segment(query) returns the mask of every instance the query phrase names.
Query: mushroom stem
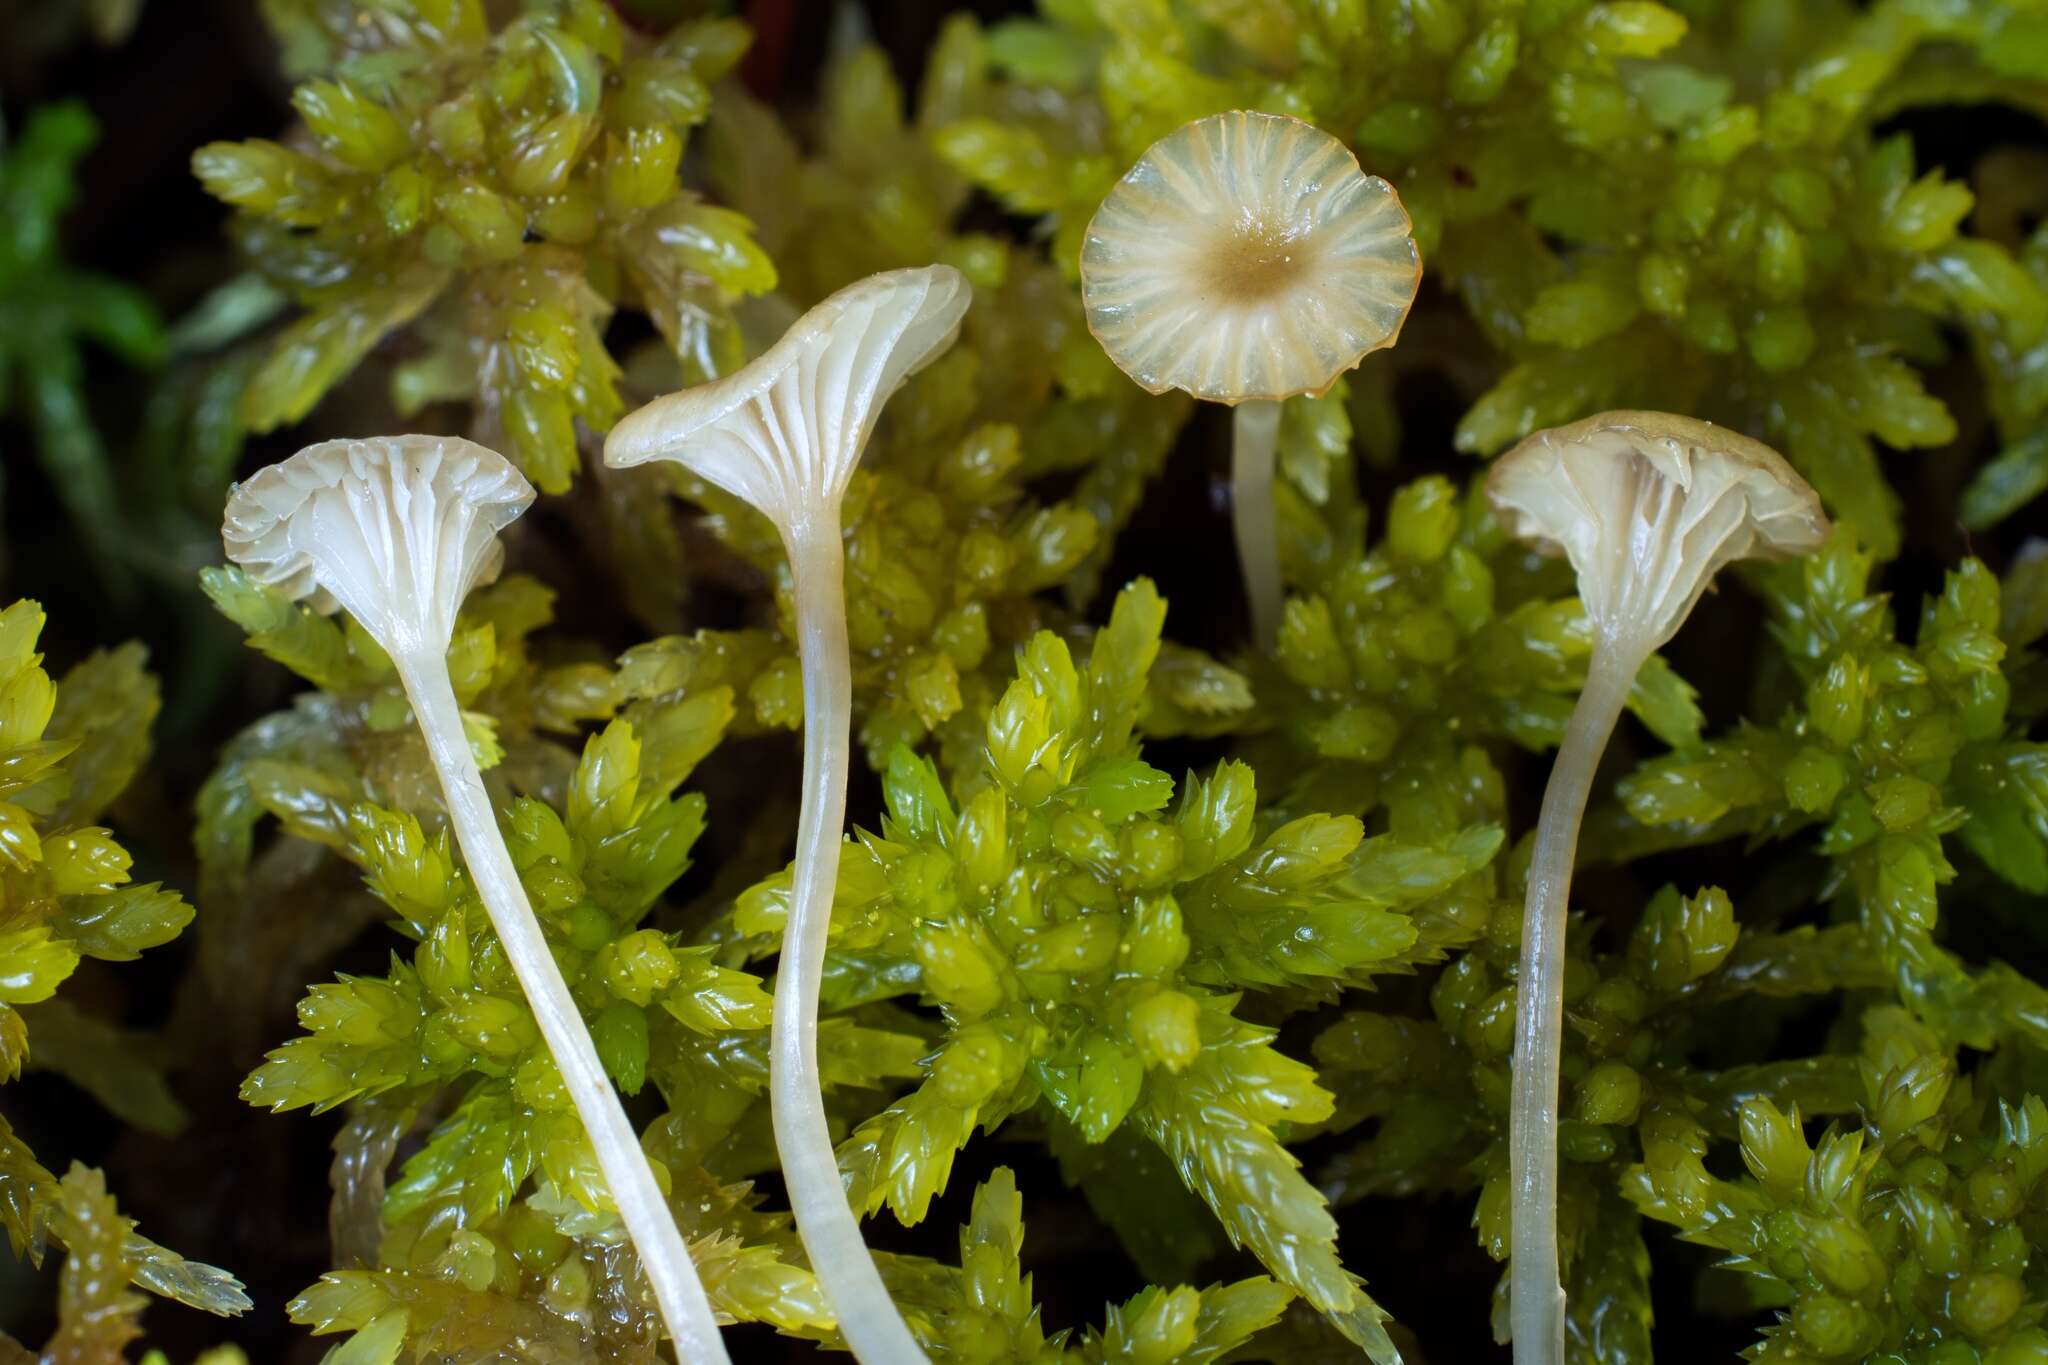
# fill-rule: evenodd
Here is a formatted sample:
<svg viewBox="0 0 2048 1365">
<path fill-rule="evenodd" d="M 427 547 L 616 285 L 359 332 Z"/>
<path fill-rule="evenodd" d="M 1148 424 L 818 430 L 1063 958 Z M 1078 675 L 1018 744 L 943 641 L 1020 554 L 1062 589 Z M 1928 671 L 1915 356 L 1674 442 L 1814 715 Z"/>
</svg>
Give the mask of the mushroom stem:
<svg viewBox="0 0 2048 1365">
<path fill-rule="evenodd" d="M 770 1073 L 773 1129 L 796 1224 L 812 1267 L 832 1305 L 842 1339 L 863 1365 L 926 1365 L 926 1357 L 892 1302 L 851 1208 L 828 1128 L 817 1061 L 816 1038 L 820 988 L 842 841 L 850 745 L 851 679 L 843 584 L 844 556 L 837 516 L 800 519 L 787 533 L 804 689 L 804 773 L 791 898 L 774 994 Z"/>
<path fill-rule="evenodd" d="M 1254 639 L 1259 649 L 1269 652 L 1275 647 L 1285 602 L 1279 560 L 1273 481 L 1281 404 L 1273 400 L 1248 400 L 1233 409 L 1232 504 L 1233 529 L 1250 608 Z"/>
<path fill-rule="evenodd" d="M 601 1171 L 650 1282 L 679 1361 L 729 1362 L 714 1313 L 660 1187 L 598 1056 L 591 1037 L 543 935 L 499 829 L 467 736 L 444 658 L 428 646 L 395 653 L 392 658 L 426 740 L 464 860 L 591 1141 Z"/>
<path fill-rule="evenodd" d="M 1577 840 L 1598 764 L 1648 651 L 1605 638 L 1594 647 L 1586 680 L 1568 723 L 1545 790 L 1527 882 L 1518 982 L 1517 1030 L 1513 1057 L 1510 1149 L 1512 1201 L 1511 1324 L 1516 1365 L 1561 1365 L 1565 1358 L 1565 1302 L 1557 1237 L 1557 1144 L 1568 904 Z"/>
</svg>

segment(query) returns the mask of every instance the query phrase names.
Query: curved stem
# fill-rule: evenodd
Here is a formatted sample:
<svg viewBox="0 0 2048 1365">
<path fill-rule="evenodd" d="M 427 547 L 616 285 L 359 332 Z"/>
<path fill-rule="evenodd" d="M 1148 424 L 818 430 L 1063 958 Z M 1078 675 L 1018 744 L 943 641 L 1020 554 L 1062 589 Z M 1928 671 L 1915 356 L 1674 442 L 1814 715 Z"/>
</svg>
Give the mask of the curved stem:
<svg viewBox="0 0 2048 1365">
<path fill-rule="evenodd" d="M 1580 825 L 1598 764 L 1642 661 L 1643 653 L 1604 641 L 1598 644 L 1546 786 L 1528 878 L 1518 983 L 1517 1031 L 1513 1057 L 1510 1132 L 1512 1199 L 1511 1323 L 1516 1365 L 1563 1365 L 1566 1315 L 1557 1236 L 1559 1098 L 1568 899 Z"/>
<path fill-rule="evenodd" d="M 793 574 L 805 703 L 803 789 L 791 899 L 774 994 L 771 1079 L 772 1125 L 796 1223 L 814 1272 L 832 1304 L 842 1338 L 863 1365 L 925 1365 L 926 1358 L 884 1287 L 847 1196 L 827 1125 L 816 1055 L 818 1001 L 842 839 L 850 744 L 851 684 L 843 582 L 843 552 L 836 516 L 793 528 L 786 539 Z"/>
<path fill-rule="evenodd" d="M 1254 400 L 1238 404 L 1233 412 L 1232 509 L 1233 528 L 1250 610 L 1255 644 L 1269 653 L 1275 646 L 1284 606 L 1284 593 L 1280 568 L 1273 482 L 1280 408 L 1278 401 Z"/>
<path fill-rule="evenodd" d="M 602 1065 L 590 1035 L 541 930 L 506 847 L 463 728 L 461 712 L 442 657 L 425 651 L 393 658 L 427 742 L 464 860 L 589 1136 L 602 1174 L 650 1281 L 680 1362 L 729 1363 L 711 1305 L 647 1158 Z"/>
</svg>

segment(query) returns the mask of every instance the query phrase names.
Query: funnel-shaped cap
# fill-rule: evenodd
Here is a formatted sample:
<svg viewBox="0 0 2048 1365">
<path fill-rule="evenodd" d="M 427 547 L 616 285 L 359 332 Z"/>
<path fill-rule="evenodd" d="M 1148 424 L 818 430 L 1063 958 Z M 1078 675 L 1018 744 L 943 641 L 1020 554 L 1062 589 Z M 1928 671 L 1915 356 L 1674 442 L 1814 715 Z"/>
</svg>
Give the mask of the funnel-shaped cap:
<svg viewBox="0 0 2048 1365">
<path fill-rule="evenodd" d="M 1178 388 L 1202 399 L 1228 404 L 1322 392 L 1368 353 L 1394 344 L 1418 290 L 1421 266 L 1409 216 L 1388 182 L 1366 174 L 1342 142 L 1298 118 L 1235 110 L 1197 120 L 1155 143 L 1110 192 L 1088 226 L 1079 262 L 1088 327 L 1114 362 L 1150 393 Z"/>
<path fill-rule="evenodd" d="M 615 468 L 661 459 L 675 461 L 762 511 L 783 530 L 819 506 L 835 506 L 882 407 L 907 378 L 951 345 L 972 295 L 963 276 L 946 265 L 877 273 L 840 290 L 804 314 L 772 348 L 730 376 L 655 400 L 616 424 L 605 444 L 604 459 Z"/>
<path fill-rule="evenodd" d="M 1815 492 L 1775 451 L 1753 440 L 1705 421 L 1658 412 L 1615 411 L 1531 435 L 1497 461 L 1488 479 L 1488 495 L 1516 535 L 1569 558 L 1577 574 L 1580 598 L 1590 619 L 1608 638 L 1625 638 L 1644 650 L 1658 648 L 1676 631 L 1718 569 L 1738 559 L 1797 556 L 1819 547 L 1830 529 Z"/>
<path fill-rule="evenodd" d="M 529 506 L 535 493 L 523 476 L 500 454 L 461 438 L 412 435 L 316 444 L 234 486 L 227 501 L 222 537 L 228 557 L 259 582 L 279 587 L 323 613 L 345 608 L 390 653 L 397 655 L 414 647 L 444 650 L 452 637 L 456 613 L 470 589 L 495 577 L 504 557 L 496 534 Z"/>
</svg>

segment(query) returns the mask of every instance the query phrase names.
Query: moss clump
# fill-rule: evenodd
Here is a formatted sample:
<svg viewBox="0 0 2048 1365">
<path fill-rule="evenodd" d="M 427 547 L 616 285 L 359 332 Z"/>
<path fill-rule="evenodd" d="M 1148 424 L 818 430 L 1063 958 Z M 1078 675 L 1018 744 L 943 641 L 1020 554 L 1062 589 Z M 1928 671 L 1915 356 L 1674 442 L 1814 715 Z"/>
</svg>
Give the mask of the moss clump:
<svg viewBox="0 0 2048 1365">
<path fill-rule="evenodd" d="M 276 139 L 208 144 L 193 159 L 243 267 L 163 339 L 139 294 L 59 265 L 57 218 L 90 124 L 67 105 L 33 116 L 1 157 L 0 375 L 96 555 L 188 580 L 244 443 L 421 426 L 502 446 L 548 495 L 506 540 L 515 572 L 468 600 L 447 660 L 470 738 L 526 890 L 740 1354 L 841 1344 L 780 1188 L 766 1095 L 803 705 L 788 564 L 766 520 L 675 467 L 610 471 L 590 457 L 629 405 L 737 369 L 804 308 L 873 270 L 950 263 L 975 291 L 958 343 L 890 400 L 843 503 L 856 770 L 817 1043 L 840 1168 L 907 1323 L 937 1361 L 1192 1362 L 1471 1354 L 1494 1325 L 1510 1238 L 1506 1130 L 1528 834 L 1595 641 L 1566 569 L 1511 542 L 1475 491 L 1484 460 L 1532 430 L 1623 405 L 1695 414 L 1772 442 L 1817 486 L 1843 530 L 1805 562 L 1742 571 L 1639 679 L 1589 814 L 1566 980 L 1560 1224 L 1573 1360 L 1641 1364 L 1726 1339 L 1757 1361 L 2007 1365 L 2048 1357 L 2047 1158 L 2048 556 L 2021 538 L 2048 482 L 2048 163 L 2039 148 L 1915 145 L 1966 108 L 2048 117 L 2048 22 L 2024 0 L 1176 0 L 1047 0 L 998 19 L 937 19 L 914 81 L 849 19 L 805 94 L 770 99 L 781 44 L 713 5 L 553 0 L 265 0 L 294 94 Z M 199 590 L 275 669 L 214 704 L 165 775 L 197 772 L 190 880 L 203 916 L 182 999 L 245 1078 L 223 1133 L 279 1133 L 262 1110 L 323 1111 L 337 1127 L 319 1260 L 288 1251 L 290 1318 L 354 1362 L 658 1360 L 660 1321 L 532 1017 L 467 877 L 390 660 L 355 626 L 212 567 Z M 1115 179 L 1161 134 L 1232 107 L 1308 118 L 1397 186 L 1421 242 L 1426 284 L 1400 346 L 1281 413 L 1275 502 L 1288 604 L 1274 650 L 1244 644 L 1207 466 L 1223 430 L 1183 398 L 1140 393 L 1087 334 L 1077 288 L 1079 233 Z M 39 609 L 0 612 L 0 1073 L 62 1072 L 129 1127 L 167 1133 L 199 1105 L 90 989 L 100 965 L 167 943 L 194 911 L 164 886 L 137 886 L 104 820 L 145 759 L 158 697 L 137 646 L 92 656 L 54 684 L 36 657 Z M 143 1240 L 84 1166 L 60 1180 L 0 1125 L 0 1221 L 29 1260 L 63 1247 L 52 1359 L 116 1360 L 138 1330 L 132 1283 L 218 1313 L 244 1306 L 232 1279 Z M 173 351 L 124 486 L 87 422 L 81 339 L 140 363 Z M 1128 1262 L 1129 1285 L 1072 1284 L 1077 1242 Z"/>
<path fill-rule="evenodd" d="M 640 300 L 698 379 L 731 366 L 741 351 L 728 308 L 735 297 L 771 288 L 776 275 L 740 220 L 682 190 L 676 174 L 690 131 L 708 112 L 710 88 L 745 52 L 746 30 L 721 20 L 688 25 L 654 46 L 634 41 L 617 14 L 600 0 L 560 0 L 495 29 L 479 0 L 422 0 L 385 7 L 364 23 L 352 4 L 315 2 L 268 6 L 302 81 L 292 100 L 305 126 L 302 139 L 211 144 L 194 154 L 194 170 L 213 194 L 237 208 L 244 246 L 263 275 L 305 309 L 276 339 L 242 396 L 244 420 L 258 432 L 301 419 L 390 332 L 417 325 L 428 347 L 392 377 L 392 406 L 406 416 L 433 402 L 467 401 L 480 439 L 503 444 L 542 490 L 564 491 L 578 466 L 574 423 L 606 427 L 621 414 L 616 368 L 599 335 L 623 293 Z"/>
<path fill-rule="evenodd" d="M 1399 185 L 1430 275 L 1457 295 L 1476 330 L 1508 363 L 1462 418 L 1459 448 L 1491 455 L 1533 430 L 1613 407 L 1667 408 L 1763 431 L 1880 551 L 1898 548 L 1898 503 L 1877 470 L 1874 445 L 1933 448 L 1955 438 L 1954 420 L 1907 362 L 1940 354 L 1939 324 L 1965 326 L 1996 352 L 2029 352 L 2048 328 L 2048 296 L 2005 243 L 1959 232 L 1975 201 L 1968 186 L 1916 169 L 1909 140 L 1872 131 L 1877 122 L 1919 105 L 1998 98 L 2037 101 L 2048 63 L 2035 18 L 2004 4 L 1854 6 L 1566 1 L 1508 8 L 1467 0 L 1307 7 L 1274 0 L 1250 5 L 1193 4 L 1170 13 L 1141 6 L 1045 5 L 1043 19 L 1007 21 L 982 37 L 977 58 L 997 73 L 983 105 L 938 131 L 935 144 L 950 163 L 1020 213 L 1049 216 L 1059 261 L 1072 264 L 1080 230 L 1117 173 L 1155 139 L 1187 119 L 1245 105 L 1309 118 L 1352 144 L 1366 168 Z M 2022 441 L 2040 409 L 2031 397 L 2002 413 Z M 2011 470 L 2037 471 L 2038 458 L 2012 455 Z"/>
<path fill-rule="evenodd" d="M 119 1119 L 152 1132 L 176 1131 L 186 1117 L 135 1036 L 57 995 L 85 961 L 127 962 L 174 939 L 193 920 L 193 907 L 159 883 L 133 884 L 130 856 L 99 821 L 144 762 L 160 696 L 137 646 L 92 655 L 57 682 L 44 671 L 36 647 L 45 620 L 38 604 L 23 599 L 0 611 L 0 1081 L 15 1081 L 25 1068 L 51 1069 L 82 1087 Z M 39 1264 L 53 1244 L 66 1250 L 59 1327 L 43 1358 L 58 1361 L 113 1360 L 140 1331 L 135 1325 L 143 1300 L 126 1289 L 130 1282 L 209 1312 L 233 1315 L 251 1307 L 238 1282 L 222 1270 L 189 1261 L 141 1236 L 117 1212 L 100 1173 L 77 1165 L 61 1180 L 44 1167 L 0 1116 L 0 1222 L 13 1252 Z M 0 1351 L 22 1349 L 0 1333 Z"/>
</svg>

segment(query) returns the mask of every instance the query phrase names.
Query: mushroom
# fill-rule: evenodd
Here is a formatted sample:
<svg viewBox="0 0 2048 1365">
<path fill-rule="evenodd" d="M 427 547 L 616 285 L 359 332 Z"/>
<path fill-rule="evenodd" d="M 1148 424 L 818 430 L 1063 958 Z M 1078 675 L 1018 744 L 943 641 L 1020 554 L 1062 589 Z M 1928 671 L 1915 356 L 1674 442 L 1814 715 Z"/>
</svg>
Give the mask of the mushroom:
<svg viewBox="0 0 2048 1365">
<path fill-rule="evenodd" d="M 1829 526 L 1814 492 L 1778 454 L 1762 444 L 1704 421 L 1664 413 L 1617 411 L 1532 434 L 1497 461 L 1488 478 L 1487 495 L 1514 535 L 1569 558 L 1594 639 L 1587 674 L 1546 786 L 1527 880 L 1510 1119 L 1512 1211 L 1511 1324 L 1518 1362 L 1562 1362 L 1565 1322 L 1556 1233 L 1556 1165 L 1566 912 L 1577 837 L 1596 767 L 1642 664 L 1678 630 L 1717 571 L 1737 559 L 1798 556 L 1823 542 Z"/>
<path fill-rule="evenodd" d="M 1368 353 L 1394 344 L 1418 289 L 1421 267 L 1409 217 L 1392 185 L 1366 174 L 1341 142 L 1298 118 L 1236 110 L 1193 121 L 1152 145 L 1109 193 L 1089 224 L 1079 260 L 1087 325 L 1113 362 L 1149 393 L 1174 389 L 1233 407 L 1233 524 L 1259 647 L 1273 647 L 1283 606 L 1272 484 L 1281 401 L 1300 394 L 1321 395 Z"/>
<path fill-rule="evenodd" d="M 606 441 L 604 459 L 613 468 L 670 459 L 755 507 L 777 527 L 790 563 L 805 700 L 804 774 L 792 893 L 775 993 L 771 1046 L 771 1108 L 778 1151 L 800 1235 L 849 1347 L 863 1362 L 924 1362 L 925 1356 L 891 1301 L 850 1207 L 828 1130 L 816 1060 L 818 999 L 841 843 L 850 746 L 851 682 L 843 584 L 841 497 L 883 405 L 908 377 L 951 345 L 971 298 L 964 278 L 950 266 L 937 265 L 875 274 L 838 291 L 803 315 L 772 348 L 731 376 L 656 400 L 619 422 Z"/>
<path fill-rule="evenodd" d="M 496 534 L 529 506 L 535 491 L 502 455 L 465 440 L 420 436 L 315 444 L 231 488 L 221 533 L 227 556 L 252 576 L 323 612 L 346 610 L 390 656 L 426 742 L 464 861 L 589 1136 L 607 1186 L 648 1275 L 680 1360 L 728 1362 L 712 1309 L 662 1192 L 540 928 L 500 831 L 468 739 L 446 662 L 459 607 L 471 588 L 495 578 L 504 555 Z"/>
</svg>

